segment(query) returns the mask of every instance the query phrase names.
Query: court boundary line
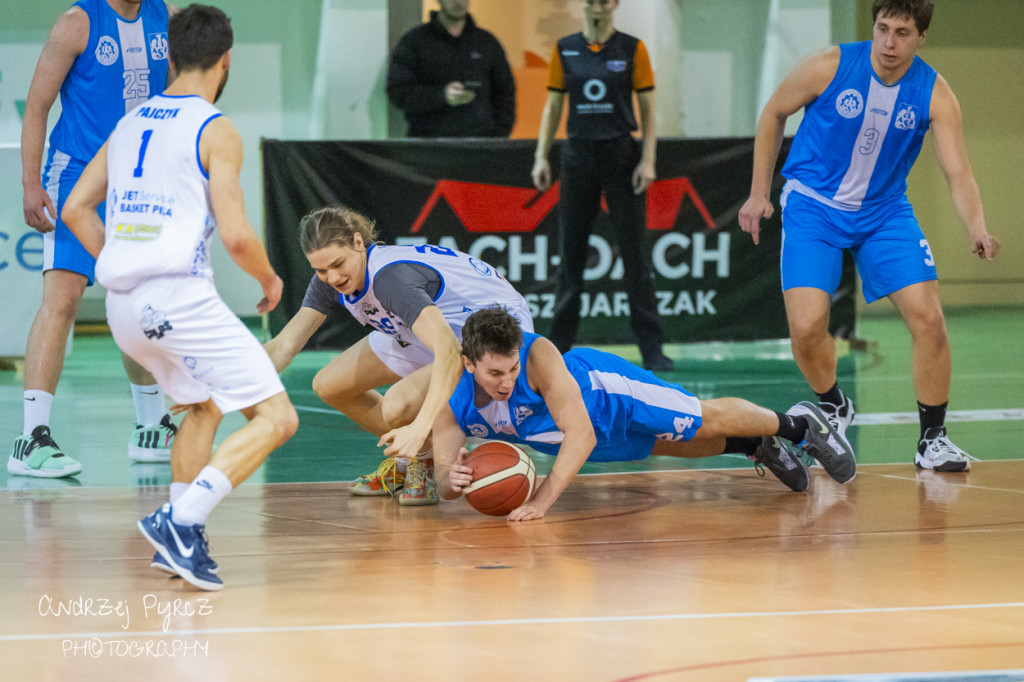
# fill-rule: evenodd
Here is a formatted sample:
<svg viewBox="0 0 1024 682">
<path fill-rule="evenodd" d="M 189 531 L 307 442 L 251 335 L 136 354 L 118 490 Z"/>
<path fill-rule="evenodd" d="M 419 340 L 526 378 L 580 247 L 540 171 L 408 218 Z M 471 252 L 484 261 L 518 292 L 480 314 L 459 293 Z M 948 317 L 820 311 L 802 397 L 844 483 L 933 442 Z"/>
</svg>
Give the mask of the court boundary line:
<svg viewBox="0 0 1024 682">
<path fill-rule="evenodd" d="M 168 637 L 172 636 L 289 633 L 372 630 L 430 629 L 472 627 L 555 625 L 582 623 L 601 624 L 605 623 L 714 620 L 792 617 L 906 613 L 1014 608 L 1024 608 L 1024 602 L 1008 602 L 1004 603 L 861 608 L 857 609 L 830 609 L 795 611 L 737 612 L 699 614 L 662 614 L 580 617 L 398 622 L 394 623 L 363 623 L 296 626 L 247 627 L 145 631 L 133 632 L 127 631 L 0 635 L 0 642 L 37 641 L 68 639 L 147 637 Z"/>
</svg>

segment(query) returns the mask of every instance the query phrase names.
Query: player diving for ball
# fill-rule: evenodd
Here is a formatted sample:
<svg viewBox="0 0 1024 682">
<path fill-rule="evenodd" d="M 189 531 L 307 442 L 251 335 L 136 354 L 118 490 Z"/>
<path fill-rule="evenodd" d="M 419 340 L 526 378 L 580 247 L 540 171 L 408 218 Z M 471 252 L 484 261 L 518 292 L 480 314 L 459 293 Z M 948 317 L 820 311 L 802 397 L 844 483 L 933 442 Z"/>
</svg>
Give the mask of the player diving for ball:
<svg viewBox="0 0 1024 682">
<path fill-rule="evenodd" d="M 695 458 L 741 452 L 768 469 L 793 491 L 805 491 L 810 483 L 808 468 L 779 438 L 789 441 L 819 461 L 834 480 L 847 484 L 856 474 L 855 454 L 814 404 L 802 401 L 783 415 L 736 397 L 700 400 L 680 386 L 663 380 L 617 356 L 593 349 L 577 348 L 562 356 L 548 339 L 521 330 L 514 317 L 499 307 L 489 307 L 470 314 L 463 327 L 462 348 L 463 374 L 449 402 L 433 423 L 433 445 L 439 493 L 443 499 L 456 499 L 472 481 L 472 469 L 464 465 L 466 435 L 521 444 L 556 457 L 552 470 L 529 500 L 508 515 L 509 522 L 542 518 L 586 461 L 633 461 L 656 455 Z"/>
<path fill-rule="evenodd" d="M 459 342 L 463 322 L 472 311 L 497 302 L 507 307 L 523 327 L 532 332 L 532 319 L 527 302 L 495 268 L 465 253 L 434 245 L 400 246 L 378 244 L 374 223 L 362 214 L 341 205 L 319 209 L 305 216 L 300 223 L 300 245 L 314 271 L 300 310 L 265 348 L 279 371 L 284 370 L 339 303 L 372 331 L 329 363 L 313 378 L 313 390 L 326 402 L 388 445 L 378 470 L 355 479 L 349 491 L 355 496 L 396 496 L 402 506 L 432 505 L 438 502 L 428 437 L 435 417 L 444 406 L 461 374 Z M 383 396 L 375 389 L 391 384 Z"/>
</svg>

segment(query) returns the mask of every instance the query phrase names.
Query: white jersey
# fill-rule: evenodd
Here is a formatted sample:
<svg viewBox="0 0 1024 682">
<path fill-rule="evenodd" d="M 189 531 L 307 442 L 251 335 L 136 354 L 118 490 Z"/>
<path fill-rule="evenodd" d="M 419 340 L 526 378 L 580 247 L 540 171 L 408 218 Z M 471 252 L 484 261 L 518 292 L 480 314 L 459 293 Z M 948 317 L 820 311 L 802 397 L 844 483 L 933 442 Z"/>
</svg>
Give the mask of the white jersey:
<svg viewBox="0 0 1024 682">
<path fill-rule="evenodd" d="M 401 317 L 385 309 L 374 290 L 374 278 L 377 272 L 393 263 L 410 262 L 430 267 L 440 275 L 443 285 L 433 301 L 460 340 L 465 319 L 474 311 L 492 305 L 502 305 L 532 332 L 532 321 L 526 301 L 495 268 L 465 253 L 430 244 L 415 246 L 371 245 L 367 255 L 366 279 L 358 294 L 353 296 L 339 295 L 339 300 L 359 322 L 396 339 L 402 348 L 414 347 L 429 354 L 429 350 Z"/>
<path fill-rule="evenodd" d="M 213 279 L 210 257 L 210 239 L 215 226 L 211 207 L 208 174 L 199 161 L 199 139 L 205 126 L 222 113 L 203 98 L 196 96 L 175 97 L 159 95 L 130 112 L 120 121 L 108 141 L 107 161 L 108 183 L 105 224 L 105 244 L 97 260 L 96 280 L 112 291 L 129 291 L 144 279 L 165 276 L 189 276 Z"/>
</svg>

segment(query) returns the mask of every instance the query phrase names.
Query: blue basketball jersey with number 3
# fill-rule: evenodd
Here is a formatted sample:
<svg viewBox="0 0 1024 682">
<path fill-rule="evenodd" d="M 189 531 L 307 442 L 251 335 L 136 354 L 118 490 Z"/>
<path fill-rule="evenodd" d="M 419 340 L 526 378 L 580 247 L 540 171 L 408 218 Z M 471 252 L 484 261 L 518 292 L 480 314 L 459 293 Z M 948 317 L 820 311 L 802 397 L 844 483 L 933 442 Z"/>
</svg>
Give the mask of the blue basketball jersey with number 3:
<svg viewBox="0 0 1024 682">
<path fill-rule="evenodd" d="M 937 72 L 916 56 L 907 73 L 895 84 L 886 87 L 875 75 L 870 60 L 871 41 L 840 45 L 841 55 L 837 73 L 825 91 L 807 106 L 782 172 L 783 176 L 793 181 L 794 190 L 842 210 L 854 210 L 905 195 L 907 176 L 920 151 L 924 136 L 929 126 L 930 103 Z"/>
</svg>

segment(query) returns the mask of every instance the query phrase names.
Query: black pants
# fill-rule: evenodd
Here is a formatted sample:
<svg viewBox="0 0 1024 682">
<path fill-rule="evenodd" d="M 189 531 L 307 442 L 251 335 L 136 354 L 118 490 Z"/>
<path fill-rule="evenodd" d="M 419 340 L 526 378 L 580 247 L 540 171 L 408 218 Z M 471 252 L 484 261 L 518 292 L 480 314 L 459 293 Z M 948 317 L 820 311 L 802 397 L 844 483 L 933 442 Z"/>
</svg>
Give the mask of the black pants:
<svg viewBox="0 0 1024 682">
<path fill-rule="evenodd" d="M 560 179 L 559 220 L 559 250 L 561 261 L 558 277 L 550 339 L 563 354 L 573 346 L 578 332 L 584 271 L 589 249 L 588 243 L 604 192 L 624 268 L 624 282 L 629 301 L 631 329 L 644 357 L 661 350 L 662 333 L 656 305 L 649 251 L 646 240 L 646 196 L 633 194 L 632 174 L 640 158 L 639 143 L 629 136 L 609 140 L 568 140 L 562 145 Z"/>
</svg>

